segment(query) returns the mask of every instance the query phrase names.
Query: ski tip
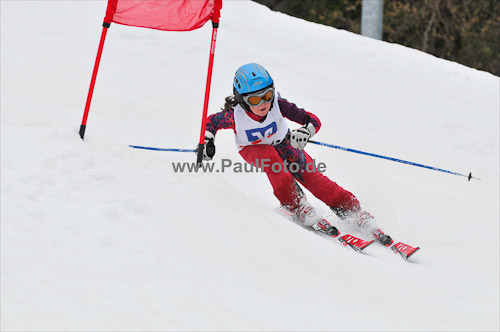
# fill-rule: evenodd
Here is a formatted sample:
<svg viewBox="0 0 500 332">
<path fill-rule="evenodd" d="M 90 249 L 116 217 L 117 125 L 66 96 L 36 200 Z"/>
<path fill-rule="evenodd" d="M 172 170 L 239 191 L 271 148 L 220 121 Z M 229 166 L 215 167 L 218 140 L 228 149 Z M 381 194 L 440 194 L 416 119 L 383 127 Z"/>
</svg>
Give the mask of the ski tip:
<svg viewBox="0 0 500 332">
<path fill-rule="evenodd" d="M 413 247 L 400 243 L 398 243 L 394 245 L 390 248 L 395 252 L 393 253 L 399 253 L 402 258 L 406 261 L 414 254 L 419 250 L 420 250 L 420 247 Z"/>
<path fill-rule="evenodd" d="M 415 253 L 420 250 L 420 247 L 416 247 L 413 251 L 406 255 L 405 261 L 406 260 L 407 260 Z"/>
</svg>

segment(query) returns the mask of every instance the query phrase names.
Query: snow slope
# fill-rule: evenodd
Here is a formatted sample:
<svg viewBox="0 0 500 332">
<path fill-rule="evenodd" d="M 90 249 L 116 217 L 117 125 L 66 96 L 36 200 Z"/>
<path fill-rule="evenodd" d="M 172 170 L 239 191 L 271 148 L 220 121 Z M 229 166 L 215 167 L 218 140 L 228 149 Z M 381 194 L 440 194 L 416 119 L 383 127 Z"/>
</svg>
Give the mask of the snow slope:
<svg viewBox="0 0 500 332">
<path fill-rule="evenodd" d="M 395 239 L 422 247 L 412 261 L 405 262 L 384 247 L 373 245 L 360 255 L 305 230 L 272 212 L 278 203 L 263 173 L 239 173 L 232 169 L 213 174 L 174 173 L 172 162 L 195 161 L 192 154 L 129 149 L 128 144 L 193 149 L 198 139 L 211 33 L 211 24 L 193 32 L 175 33 L 112 25 L 107 37 L 84 142 L 77 136 L 106 8 L 106 1 L 1 1 L 1 329 L 31 331 L 286 330 L 499 330 L 499 77 L 409 49 L 290 17 L 249 1 L 225 1 L 219 30 L 209 113 L 217 112 L 230 92 L 235 68 L 247 62 L 260 62 L 270 71 L 282 96 L 317 114 L 324 124 L 316 140 L 475 175 L 483 180 L 467 182 L 465 178 L 312 145 L 306 148 L 317 161 L 327 164 L 326 175 L 353 193 Z M 224 158 L 243 163 L 235 148 L 231 131 L 217 134 L 216 168 Z M 309 199 L 326 212 L 328 208 L 309 194 Z"/>
</svg>

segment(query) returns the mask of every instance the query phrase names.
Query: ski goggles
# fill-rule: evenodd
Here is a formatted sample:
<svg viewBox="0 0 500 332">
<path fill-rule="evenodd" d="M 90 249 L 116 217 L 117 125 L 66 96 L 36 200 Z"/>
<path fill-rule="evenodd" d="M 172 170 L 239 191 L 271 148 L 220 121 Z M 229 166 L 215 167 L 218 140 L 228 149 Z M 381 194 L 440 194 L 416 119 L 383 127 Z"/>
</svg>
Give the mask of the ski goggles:
<svg viewBox="0 0 500 332">
<path fill-rule="evenodd" d="M 243 101 L 244 99 L 245 103 L 253 107 L 256 107 L 265 102 L 267 103 L 271 101 L 274 97 L 274 87 L 271 87 L 259 93 L 255 93 L 243 96 Z"/>
</svg>

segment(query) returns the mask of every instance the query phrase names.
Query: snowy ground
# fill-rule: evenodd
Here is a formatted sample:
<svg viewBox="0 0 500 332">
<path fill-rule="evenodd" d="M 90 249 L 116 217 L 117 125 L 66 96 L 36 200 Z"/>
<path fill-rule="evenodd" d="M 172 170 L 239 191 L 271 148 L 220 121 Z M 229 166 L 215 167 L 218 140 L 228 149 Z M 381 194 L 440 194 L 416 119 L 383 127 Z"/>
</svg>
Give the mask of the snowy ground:
<svg viewBox="0 0 500 332">
<path fill-rule="evenodd" d="M 173 173 L 172 162 L 195 160 L 193 154 L 147 151 L 128 148 L 128 144 L 193 149 L 198 139 L 209 50 L 211 26 L 187 33 L 164 32 L 114 25 L 109 30 L 84 141 L 79 140 L 78 132 L 107 2 L 103 1 L 1 1 L 1 330 L 102 331 L 207 330 L 499 330 L 499 77 L 412 50 L 272 12 L 265 7 L 248 1 L 225 1 L 219 30 L 209 113 L 217 112 L 230 90 L 235 69 L 246 62 L 260 62 L 270 71 L 282 96 L 317 114 L 324 124 L 316 140 L 476 175 L 483 180 L 468 182 L 465 178 L 317 146 L 307 146 L 310 155 L 327 165 L 326 175 L 354 193 L 395 239 L 422 247 L 409 263 L 382 247 L 373 245 L 360 255 L 309 232 L 272 212 L 278 204 L 264 174 L 228 172 L 208 174 Z M 230 131 L 217 134 L 216 166 L 225 158 L 240 163 Z M 311 201 L 326 212 L 326 206 L 310 196 Z"/>
</svg>

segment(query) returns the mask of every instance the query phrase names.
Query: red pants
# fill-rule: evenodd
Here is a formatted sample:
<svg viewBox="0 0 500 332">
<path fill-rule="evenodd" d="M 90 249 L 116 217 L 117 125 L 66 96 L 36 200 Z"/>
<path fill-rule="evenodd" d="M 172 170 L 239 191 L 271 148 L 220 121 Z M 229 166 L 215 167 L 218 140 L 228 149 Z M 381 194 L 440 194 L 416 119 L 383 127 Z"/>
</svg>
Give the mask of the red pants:
<svg viewBox="0 0 500 332">
<path fill-rule="evenodd" d="M 265 160 L 268 166 L 264 170 L 273 186 L 274 194 L 281 203 L 294 207 L 298 204 L 300 197 L 296 187 L 292 173 L 284 170 L 283 161 L 274 147 L 269 145 L 257 145 L 244 147 L 240 152 L 241 156 L 249 163 L 255 166 L 257 159 L 260 167 L 262 164 L 262 160 Z M 316 170 L 302 173 L 304 180 L 296 179 L 316 197 L 322 201 L 330 207 L 346 210 L 356 210 L 360 208 L 359 202 L 353 194 L 347 191 Z M 313 163 L 312 158 L 304 151 L 307 163 Z M 268 165 L 276 164 L 274 169 Z M 281 163 L 281 168 L 277 166 Z M 276 170 L 282 170 L 277 173 Z"/>
</svg>

